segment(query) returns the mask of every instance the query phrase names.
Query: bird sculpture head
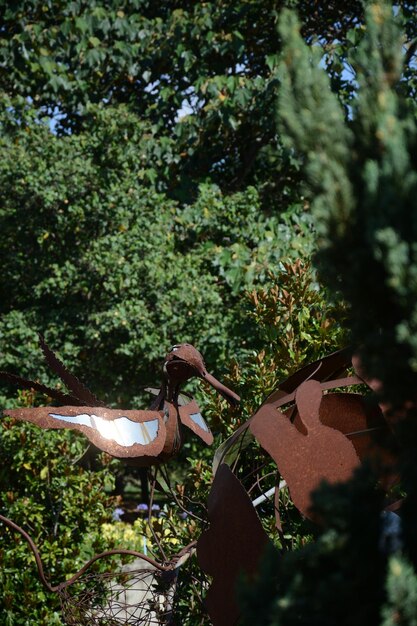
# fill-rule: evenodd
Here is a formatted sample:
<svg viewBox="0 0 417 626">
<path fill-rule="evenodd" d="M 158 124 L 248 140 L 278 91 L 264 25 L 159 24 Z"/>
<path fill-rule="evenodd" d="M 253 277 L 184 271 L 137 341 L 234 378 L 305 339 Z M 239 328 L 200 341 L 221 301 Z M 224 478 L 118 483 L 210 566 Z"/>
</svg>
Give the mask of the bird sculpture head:
<svg viewBox="0 0 417 626">
<path fill-rule="evenodd" d="M 175 400 L 175 396 L 178 392 L 179 387 L 193 377 L 198 377 L 206 381 L 232 405 L 237 405 L 241 398 L 235 393 L 224 385 L 208 372 L 205 365 L 203 357 L 195 347 L 188 343 L 173 346 L 166 356 L 163 369 L 167 381 L 168 391 L 167 401 Z"/>
</svg>

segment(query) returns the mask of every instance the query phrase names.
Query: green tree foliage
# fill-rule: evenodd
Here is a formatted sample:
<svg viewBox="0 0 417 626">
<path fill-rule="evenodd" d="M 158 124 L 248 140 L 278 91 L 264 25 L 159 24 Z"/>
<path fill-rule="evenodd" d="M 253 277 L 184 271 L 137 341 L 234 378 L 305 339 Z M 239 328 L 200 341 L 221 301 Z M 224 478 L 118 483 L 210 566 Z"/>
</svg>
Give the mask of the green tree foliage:
<svg viewBox="0 0 417 626">
<path fill-rule="evenodd" d="M 151 135 L 157 142 L 173 144 L 172 152 L 162 155 L 158 176 L 158 183 L 168 187 L 169 192 L 186 200 L 207 177 L 228 190 L 242 189 L 249 184 L 256 184 L 267 202 L 273 190 L 285 204 L 288 193 L 288 177 L 294 177 L 294 170 L 277 138 L 274 116 L 276 77 L 274 69 L 280 46 L 276 31 L 279 10 L 287 4 L 298 7 L 304 19 L 304 31 L 307 38 L 318 36 L 331 41 L 336 37 L 344 39 L 349 28 L 363 13 L 360 0 L 350 0 L 344 4 L 301 0 L 255 2 L 251 0 L 211 2 L 192 2 L 181 0 L 157 3 L 146 0 L 104 2 L 100 0 L 50 1 L 23 0 L 2 5 L 0 13 L 3 26 L 0 37 L 0 89 L 11 96 L 30 97 L 36 107 L 61 114 L 60 127 L 64 130 L 81 128 L 92 104 L 113 106 L 124 103 L 142 119 L 149 121 Z"/>
<path fill-rule="evenodd" d="M 347 29 L 363 14 L 361 2 L 350 0 L 342 9 L 335 3 L 313 3 L 308 0 L 258 4 L 249 0 L 235 3 L 217 2 L 196 3 L 174 0 L 155 5 L 146 0 L 114 0 L 109 2 L 77 0 L 41 3 L 37 0 L 22 0 L 15 3 L 4 3 L 2 7 L 2 23 L 1 52 L 4 66 L 1 76 L 2 88 L 11 95 L 33 96 L 38 91 L 37 104 L 54 107 L 58 104 L 72 116 L 82 113 L 81 107 L 88 102 L 96 103 L 111 98 L 113 102 L 127 102 L 141 115 L 153 108 L 156 122 L 173 124 L 184 97 L 189 96 L 197 77 L 214 77 L 239 72 L 236 66 L 244 65 L 249 75 L 266 74 L 268 57 L 279 50 L 275 29 L 279 9 L 288 4 L 298 8 L 303 18 L 305 36 L 320 36 L 331 41 L 335 36 L 344 39 Z M 158 114 L 157 106 L 165 113 L 163 120 Z M 159 83 L 152 89 L 145 89 L 154 83 Z"/>
<path fill-rule="evenodd" d="M 39 546 L 46 574 L 53 585 L 63 582 L 93 556 L 114 546 L 101 534 L 101 525 L 111 520 L 112 500 L 108 495 L 113 485 L 112 475 L 105 466 L 100 472 L 86 471 L 72 464 L 75 458 L 81 454 L 85 444 L 71 433 L 51 432 L 46 437 L 44 432 L 30 424 L 17 426 L 11 419 L 3 419 L 0 428 L 2 465 L 0 472 L 0 502 L 1 512 L 29 531 L 35 543 Z M 56 595 L 47 593 L 38 578 L 34 559 L 26 542 L 17 533 L 7 530 L 2 523 L 0 535 L 0 623 L 4 626 L 31 624 L 49 626 L 61 624 L 59 599 Z M 28 403 L 34 399 L 27 396 L 24 400 Z"/>
<path fill-rule="evenodd" d="M 401 625 L 414 626 L 417 622 L 417 578 L 413 566 L 403 557 L 396 555 L 391 558 L 389 564 L 387 580 L 387 601 L 382 611 L 382 617 L 381 626 L 403 626 Z"/>
<path fill-rule="evenodd" d="M 242 292 L 267 278 L 268 268 L 276 267 L 282 254 L 291 253 L 292 229 L 296 227 L 296 216 L 283 224 L 275 217 L 266 217 L 260 210 L 259 193 L 252 187 L 225 198 L 216 185 L 202 185 L 195 203 L 184 208 L 143 182 L 148 161 L 146 124 L 139 124 L 135 116 L 119 106 L 116 117 L 114 110 L 99 111 L 90 130 L 57 138 L 46 125 L 26 118 L 2 137 L 3 160 L 0 164 L 1 207 L 0 212 L 1 304 L 0 339 L 2 368 L 29 376 L 45 375 L 35 331 L 45 332 L 52 346 L 61 351 L 69 365 L 82 370 L 97 393 L 105 395 L 108 401 L 130 402 L 144 385 L 160 381 L 160 361 L 171 344 L 183 341 L 197 342 L 211 367 L 256 342 L 256 331 L 240 302 Z M 4 107 L 3 117 L 7 122 L 15 113 Z"/>
</svg>

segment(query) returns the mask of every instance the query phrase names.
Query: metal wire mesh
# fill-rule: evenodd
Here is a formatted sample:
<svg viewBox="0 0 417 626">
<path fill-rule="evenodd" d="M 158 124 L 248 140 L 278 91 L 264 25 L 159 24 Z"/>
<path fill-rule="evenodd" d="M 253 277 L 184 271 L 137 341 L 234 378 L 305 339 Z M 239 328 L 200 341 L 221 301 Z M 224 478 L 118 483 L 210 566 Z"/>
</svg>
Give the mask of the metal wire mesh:
<svg viewBox="0 0 417 626">
<path fill-rule="evenodd" d="M 174 597 L 180 568 L 195 551 L 195 541 L 184 547 L 168 561 L 162 564 L 139 552 L 124 549 L 112 550 L 97 554 L 69 579 L 55 586 L 51 585 L 44 573 L 42 561 L 36 545 L 26 531 L 9 519 L 0 514 L 0 522 L 21 535 L 28 543 L 34 555 L 39 577 L 47 591 L 58 595 L 61 603 L 63 622 L 69 626 L 167 626 L 172 623 Z M 135 559 L 126 564 L 126 558 Z"/>
<path fill-rule="evenodd" d="M 64 621 L 69 626 L 146 626 L 155 625 L 162 626 L 170 624 L 172 620 L 172 609 L 177 577 L 177 570 L 164 571 L 154 568 L 147 562 L 136 559 L 134 563 L 122 567 L 120 571 L 100 573 L 89 572 L 84 574 L 74 583 L 64 588 L 59 591 Z"/>
</svg>

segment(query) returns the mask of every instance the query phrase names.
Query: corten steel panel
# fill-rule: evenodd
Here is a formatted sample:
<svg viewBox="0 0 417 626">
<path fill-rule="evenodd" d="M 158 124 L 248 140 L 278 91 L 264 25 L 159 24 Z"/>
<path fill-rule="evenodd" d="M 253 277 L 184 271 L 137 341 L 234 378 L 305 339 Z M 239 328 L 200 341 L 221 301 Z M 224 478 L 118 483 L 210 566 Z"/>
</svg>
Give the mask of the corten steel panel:
<svg viewBox="0 0 417 626">
<path fill-rule="evenodd" d="M 199 565 L 205 573 L 213 577 L 205 602 L 208 612 L 214 626 L 232 626 L 238 623 L 239 610 L 236 598 L 236 586 L 240 573 L 252 577 L 258 570 L 260 560 L 268 544 L 271 545 L 269 538 L 263 529 L 259 518 L 245 489 L 226 463 L 222 464 L 217 471 L 208 499 L 208 516 L 211 526 L 200 537 L 197 543 L 197 554 Z"/>
<path fill-rule="evenodd" d="M 265 405 L 255 414 L 250 424 L 250 430 L 260 444 L 274 460 L 289 489 L 293 503 L 305 516 L 311 517 L 311 492 L 317 488 L 323 480 L 332 483 L 347 481 L 360 462 L 359 458 L 351 441 L 339 431 L 323 424 L 320 419 L 319 414 L 322 397 L 322 388 L 318 381 L 311 380 L 302 383 L 296 392 L 295 400 L 300 420 L 307 434 L 303 434 L 283 413 L 273 407 Z"/>
</svg>

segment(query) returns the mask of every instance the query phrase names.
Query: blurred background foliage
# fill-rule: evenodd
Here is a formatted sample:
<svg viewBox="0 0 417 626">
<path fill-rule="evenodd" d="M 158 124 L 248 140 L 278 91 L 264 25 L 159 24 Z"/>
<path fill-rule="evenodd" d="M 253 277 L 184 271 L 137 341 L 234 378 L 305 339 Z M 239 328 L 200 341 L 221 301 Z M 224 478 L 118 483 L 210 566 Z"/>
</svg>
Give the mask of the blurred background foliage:
<svg viewBox="0 0 417 626">
<path fill-rule="evenodd" d="M 178 460 L 170 462 L 164 484 L 170 482 L 177 499 L 155 494 L 164 514 L 153 530 L 171 554 L 197 536 L 205 525 L 205 503 L 210 483 L 213 450 L 249 416 L 279 381 L 305 363 L 345 345 L 352 338 L 363 345 L 366 363 L 385 383 L 394 380 L 390 393 L 401 393 L 414 378 L 415 274 L 408 262 L 414 253 L 415 151 L 416 20 L 413 2 L 396 2 L 395 24 L 384 4 L 349 0 L 343 3 L 306 0 L 211 2 L 125 0 L 18 0 L 0 5 L 0 369 L 58 385 L 45 367 L 36 335 L 40 331 L 69 367 L 111 406 L 142 407 L 149 401 L 142 388 L 159 383 L 163 356 L 173 343 L 189 341 L 202 351 L 209 369 L 243 396 L 238 412 L 197 384 L 193 386 L 216 438 L 210 450 L 188 437 Z M 93 553 L 109 547 L 140 547 L 145 529 L 141 518 L 132 525 L 111 519 L 115 507 L 138 505 L 137 477 L 103 454 L 94 473 L 73 463 L 85 449 L 85 441 L 74 433 L 48 432 L 2 419 L 0 509 L 34 535 L 53 583 L 63 580 Z M 368 477 L 358 477 L 357 486 L 322 496 L 323 518 L 329 521 L 327 531 L 312 545 L 313 530 L 288 503 L 278 548 L 290 552 L 280 601 L 276 600 L 276 564 L 265 561 L 265 572 L 255 589 L 241 587 L 247 624 L 378 624 L 386 567 L 375 562 L 379 500 L 371 492 Z M 60 625 L 58 606 L 40 587 L 27 546 L 6 532 L 0 535 L 0 623 L 6 626 Z M 401 598 L 407 597 L 410 616 L 416 582 L 405 557 L 391 564 L 384 626 L 394 624 Z M 194 580 L 195 562 L 182 574 L 177 613 L 178 625 L 208 624 Z M 0 406 L 29 406 L 46 398 L 1 387 Z M 362 623 L 349 609 L 370 579 L 372 591 Z M 244 476 L 263 455 L 251 444 L 238 472 Z M 372 564 L 355 587 L 341 588 L 367 558 Z M 272 503 L 259 509 L 266 528 L 271 531 Z M 115 494 L 115 477 L 125 476 L 125 501 Z M 291 16 L 279 21 L 282 9 L 296 9 L 302 34 Z M 153 534 L 147 537 L 150 553 L 163 558 Z M 343 597 L 332 613 L 325 599 Z M 182 506 L 195 515 L 180 521 Z M 364 532 L 363 516 L 374 520 Z M 317 594 L 315 580 L 324 581 Z"/>
</svg>

